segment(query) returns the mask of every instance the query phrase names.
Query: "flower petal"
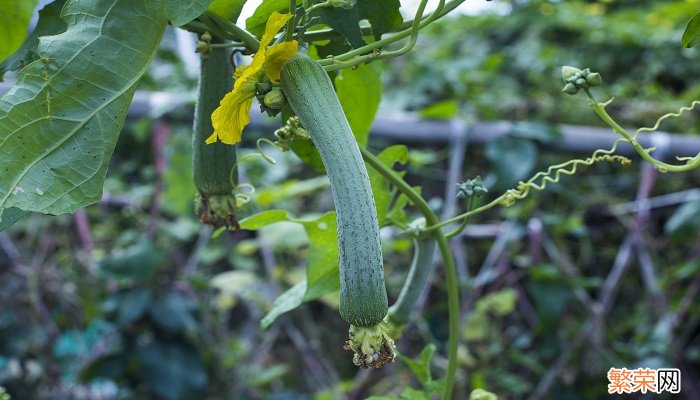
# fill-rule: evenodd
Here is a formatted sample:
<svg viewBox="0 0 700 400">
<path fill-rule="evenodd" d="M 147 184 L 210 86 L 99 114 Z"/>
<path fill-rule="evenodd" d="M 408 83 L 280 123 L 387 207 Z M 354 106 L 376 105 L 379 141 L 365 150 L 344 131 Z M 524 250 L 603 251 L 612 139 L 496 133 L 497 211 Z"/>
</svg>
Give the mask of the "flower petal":
<svg viewBox="0 0 700 400">
<path fill-rule="evenodd" d="M 264 71 L 268 78 L 274 83 L 278 83 L 280 79 L 281 65 L 297 53 L 298 45 L 297 40 L 292 41 L 284 42 L 276 44 L 270 47 L 267 52 L 264 64 Z"/>
<path fill-rule="evenodd" d="M 259 49 L 254 56 L 250 66 L 236 69 L 236 79 L 233 89 L 221 100 L 220 105 L 211 115 L 214 133 L 206 140 L 206 144 L 215 143 L 218 139 L 227 144 L 234 144 L 240 141 L 243 129 L 250 121 L 249 111 L 252 106 L 252 100 L 256 94 L 255 83 L 258 81 L 266 59 L 267 47 L 277 33 L 293 15 L 291 14 L 282 14 L 274 11 L 269 18 L 263 35 L 261 39 Z M 297 46 L 295 41 L 293 46 L 295 52 Z M 279 69 L 276 76 L 279 81 Z M 284 48 L 291 47 L 287 44 Z"/>
<path fill-rule="evenodd" d="M 266 25 L 265 31 L 260 41 L 259 51 L 265 49 L 270 43 L 279 30 L 283 27 L 292 16 L 293 15 L 288 13 L 282 14 L 276 11 L 270 15 Z"/>
<path fill-rule="evenodd" d="M 214 143 L 219 140 L 226 144 L 234 144 L 240 141 L 243 129 L 247 125 L 250 120 L 249 112 L 252 105 L 252 100 L 254 96 L 254 92 L 246 96 L 237 96 L 235 92 L 229 92 L 222 100 L 219 107 L 213 112 L 211 118 L 214 129 L 214 133 L 205 141 L 208 144 Z"/>
</svg>

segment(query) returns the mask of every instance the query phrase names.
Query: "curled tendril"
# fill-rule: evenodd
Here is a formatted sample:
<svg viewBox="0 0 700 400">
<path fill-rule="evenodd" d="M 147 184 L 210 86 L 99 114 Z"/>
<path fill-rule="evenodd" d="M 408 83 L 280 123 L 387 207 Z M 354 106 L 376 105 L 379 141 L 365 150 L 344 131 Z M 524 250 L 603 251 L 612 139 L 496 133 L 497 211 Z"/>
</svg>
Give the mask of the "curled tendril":
<svg viewBox="0 0 700 400">
<path fill-rule="evenodd" d="M 256 141 L 256 146 L 259 153 L 252 153 L 257 154 L 261 156 L 266 161 L 273 165 L 277 162 L 271 157 L 266 154 L 262 148 L 261 144 L 266 143 L 282 151 L 286 151 L 286 149 L 281 147 L 277 142 L 274 142 L 267 138 L 261 138 Z"/>
<path fill-rule="evenodd" d="M 234 190 L 234 195 L 236 199 L 236 203 L 238 208 L 239 208 L 250 202 L 251 196 L 255 191 L 255 187 L 252 185 L 247 183 L 243 183 L 236 186 Z"/>
<path fill-rule="evenodd" d="M 558 183 L 562 175 L 570 176 L 575 174 L 579 166 L 589 166 L 601 161 L 610 162 L 617 162 L 624 166 L 628 166 L 632 162 L 629 158 L 619 155 L 614 154 L 619 143 L 627 141 L 624 139 L 617 139 L 609 150 L 601 149 L 597 150 L 589 157 L 585 159 L 574 159 L 561 164 L 550 166 L 546 171 L 542 171 L 534 175 L 531 179 L 526 182 L 520 182 L 516 188 L 508 190 L 500 199 L 499 203 L 506 207 L 513 205 L 517 200 L 521 200 L 528 196 L 531 190 L 541 191 L 546 189 L 548 183 Z"/>
<path fill-rule="evenodd" d="M 638 142 L 637 137 L 640 132 L 652 132 L 658 129 L 661 123 L 668 118 L 676 117 L 680 117 L 684 112 L 689 111 L 700 105 L 700 101 L 696 100 L 686 107 L 681 107 L 678 112 L 665 114 L 658 119 L 653 127 L 646 127 L 638 129 L 633 135 L 629 133 L 623 128 L 607 113 L 606 108 L 610 103 L 612 99 L 604 103 L 598 103 L 588 89 L 584 89 L 586 94 L 590 100 L 590 104 L 601 119 L 607 124 L 612 127 L 614 131 L 622 136 L 624 141 L 629 142 L 637 153 L 646 161 L 653 165 L 659 172 L 685 172 L 700 167 L 700 154 L 690 157 L 676 158 L 680 161 L 686 162 L 682 164 L 669 164 L 653 157 L 651 153 L 655 148 L 645 148 Z"/>
<path fill-rule="evenodd" d="M 653 132 L 658 130 L 662 122 L 670 118 L 677 118 L 682 116 L 685 112 L 692 111 L 696 107 L 700 105 L 700 101 L 695 99 L 690 105 L 681 107 L 677 112 L 673 113 L 669 113 L 665 114 L 658 119 L 652 127 L 643 127 L 636 130 L 632 138 L 636 138 L 641 132 Z M 693 159 L 693 157 L 683 157 L 684 160 L 689 160 Z M 681 160 L 680 156 L 678 159 Z"/>
</svg>

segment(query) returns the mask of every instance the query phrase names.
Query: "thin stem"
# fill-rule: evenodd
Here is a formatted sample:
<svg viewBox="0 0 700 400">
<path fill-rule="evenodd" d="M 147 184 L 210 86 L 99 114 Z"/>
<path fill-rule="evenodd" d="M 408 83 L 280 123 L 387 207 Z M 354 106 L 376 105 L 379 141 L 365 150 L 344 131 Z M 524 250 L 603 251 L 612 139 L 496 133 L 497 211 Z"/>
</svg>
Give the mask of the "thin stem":
<svg viewBox="0 0 700 400">
<path fill-rule="evenodd" d="M 240 47 L 242 44 L 239 42 L 229 42 L 227 43 L 220 43 L 210 44 L 209 47 L 212 48 L 227 48 Z"/>
<path fill-rule="evenodd" d="M 224 30 L 216 23 L 205 15 L 204 14 L 199 17 L 200 21 L 191 21 L 194 23 L 201 23 L 204 27 L 206 32 L 209 32 L 215 36 L 224 39 L 235 40 L 236 38 L 232 35 Z"/>
<path fill-rule="evenodd" d="M 444 0 L 440 0 L 440 1 L 434 12 L 422 21 L 425 8 L 427 5 L 427 0 L 423 0 L 420 4 L 415 16 L 411 31 L 411 35 L 409 40 L 401 49 L 394 51 L 390 51 L 384 52 L 381 56 L 382 59 L 395 57 L 403 55 L 410 51 L 416 43 L 421 26 L 426 26 L 435 20 L 436 15 L 441 11 L 444 6 Z"/>
<path fill-rule="evenodd" d="M 494 207 L 503 203 L 509 193 L 507 192 L 496 198 L 489 203 L 475 209 L 471 210 L 459 215 L 441 222 L 431 225 L 430 225 L 423 229 L 424 232 L 431 232 L 437 229 L 465 219 L 468 219 L 474 215 L 484 212 Z"/>
<path fill-rule="evenodd" d="M 253 52 L 256 52 L 259 48 L 259 41 L 251 34 L 230 21 L 210 11 L 204 11 L 206 12 L 201 16 L 205 18 L 203 22 L 208 26 L 207 21 L 208 21 L 224 30 L 232 35 L 234 39 L 240 41 L 249 49 Z"/>
<path fill-rule="evenodd" d="M 590 100 L 590 104 L 598 116 L 617 133 L 624 137 L 625 140 L 630 143 L 638 154 L 646 161 L 653 165 L 661 172 L 681 172 L 688 171 L 695 168 L 700 167 L 700 154 L 690 159 L 683 165 L 675 165 L 666 163 L 653 158 L 650 153 L 651 149 L 646 149 L 636 140 L 634 136 L 630 134 L 615 121 L 607 112 L 605 108 L 606 104 L 597 102 L 588 89 L 583 89 Z"/>
<path fill-rule="evenodd" d="M 416 25 L 421 29 L 445 15 L 465 1 L 466 0 L 456 0 L 446 3 L 442 0 L 440 4 L 433 13 L 426 17 L 417 25 L 415 19 L 411 28 L 402 31 L 388 38 L 382 39 L 345 53 L 328 59 L 320 60 L 319 63 L 324 66 L 326 70 L 340 69 L 335 66 L 339 64 L 345 69 L 348 65 L 353 66 L 368 60 L 360 57 L 402 39 L 411 36 Z M 357 56 L 361 56 L 355 59 L 348 61 L 350 59 Z M 345 64 L 340 64 L 341 61 L 345 61 Z"/>
<path fill-rule="evenodd" d="M 462 220 L 462 222 L 458 228 L 446 234 L 445 235 L 447 239 L 450 239 L 462 232 L 466 227 L 467 226 L 470 219 L 471 218 L 467 217 Z M 466 208 L 467 212 L 471 210 L 473 206 L 474 201 L 474 197 L 469 197 Z"/>
<path fill-rule="evenodd" d="M 318 9 L 331 6 L 332 5 L 330 1 L 327 1 L 323 2 L 317 3 L 307 8 L 305 12 L 308 14 L 317 9 Z"/>
<path fill-rule="evenodd" d="M 320 29 L 301 33 L 300 36 L 305 42 L 312 42 L 324 40 L 330 40 L 340 38 L 342 38 L 342 34 L 332 29 Z M 365 24 L 360 26 L 362 36 L 368 36 L 372 34 L 371 26 Z M 394 32 L 403 30 L 410 27 L 412 25 L 404 26 L 407 24 L 405 23 Z"/>
<path fill-rule="evenodd" d="M 293 40 L 293 36 L 296 24 L 296 0 L 289 0 L 289 12 L 292 16 L 287 23 L 285 35 L 285 41 L 289 41 Z"/>
<path fill-rule="evenodd" d="M 446 278 L 449 323 L 448 358 L 448 365 L 446 373 L 444 390 L 442 396 L 442 400 L 451 400 L 457 367 L 457 355 L 459 340 L 459 292 L 456 268 L 448 242 L 441 230 L 435 230 L 432 234 L 436 241 L 440 250 L 445 270 Z M 407 183 L 390 168 L 383 163 L 367 149 L 360 147 L 361 152 L 366 162 L 412 201 L 419 209 L 426 220 L 426 223 L 432 225 L 437 224 L 439 220 L 426 201 Z"/>
</svg>

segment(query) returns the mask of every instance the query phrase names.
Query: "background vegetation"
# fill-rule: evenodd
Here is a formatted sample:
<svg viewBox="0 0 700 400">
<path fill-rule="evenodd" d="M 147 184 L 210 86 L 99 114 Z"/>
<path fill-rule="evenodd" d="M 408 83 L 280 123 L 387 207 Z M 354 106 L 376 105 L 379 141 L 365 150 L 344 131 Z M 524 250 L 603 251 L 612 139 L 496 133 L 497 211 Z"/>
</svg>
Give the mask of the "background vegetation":
<svg viewBox="0 0 700 400">
<path fill-rule="evenodd" d="M 119 140 L 101 202 L 70 216 L 51 217 L 31 215 L 0 236 L 0 382 L 15 399 L 357 399 L 380 393 L 398 394 L 419 386 L 408 362 L 400 361 L 380 371 L 357 370 L 342 349 L 346 326 L 337 313 L 337 296 L 327 296 L 285 316 L 261 333 L 259 323 L 277 295 L 303 278 L 307 240 L 301 224 L 280 223 L 256 232 L 240 231 L 214 237 L 194 219 L 190 163 L 192 106 L 152 110 L 147 117 L 130 120 Z M 682 369 L 684 396 L 698 398 L 700 377 L 700 258 L 698 174 L 659 175 L 636 160 L 630 168 L 602 164 L 566 179 L 514 206 L 481 215 L 452 243 L 461 268 L 463 332 L 458 396 L 480 387 L 508 398 L 606 399 L 609 367 L 674 367 Z M 660 115 L 700 98 L 700 51 L 680 48 L 679 41 L 686 22 L 700 7 L 699 1 L 509 1 L 509 13 L 447 18 L 422 33 L 416 50 L 383 66 L 385 112 L 414 111 L 431 118 L 457 118 L 463 120 L 515 120 L 527 122 L 504 139 L 468 147 L 462 178 L 483 176 L 492 197 L 546 165 L 581 156 L 548 149 L 558 136 L 557 123 L 600 125 L 584 99 L 561 94 L 560 65 L 586 66 L 601 73 L 606 83 L 599 97 L 616 96 L 610 111 L 626 126 L 650 125 Z M 241 166 L 245 179 L 258 189 L 245 213 L 282 206 L 300 217 L 320 214 L 333 208 L 326 180 L 290 154 L 271 151 L 275 167 L 254 158 Z M 445 343 L 447 322 L 443 282 L 438 271 L 414 323 L 408 327 L 399 347 L 404 356 L 417 359 L 426 343 Z M 438 211 L 445 205 L 445 179 L 450 148 L 443 145 L 410 143 L 406 180 L 419 187 Z M 173 91 L 194 96 L 196 81 L 189 76 L 170 34 L 140 89 Z M 389 294 L 396 297 L 411 259 L 410 240 L 387 229 L 383 233 Z M 697 133 L 700 125 L 697 111 L 662 127 L 667 131 Z M 253 151 L 255 137 L 271 136 L 272 130 L 246 133 L 243 151 Z M 439 378 L 446 363 L 439 346 L 432 367 Z M 379 149 L 390 143 L 370 137 L 370 148 Z M 509 156 L 496 166 L 496 154 Z"/>
</svg>

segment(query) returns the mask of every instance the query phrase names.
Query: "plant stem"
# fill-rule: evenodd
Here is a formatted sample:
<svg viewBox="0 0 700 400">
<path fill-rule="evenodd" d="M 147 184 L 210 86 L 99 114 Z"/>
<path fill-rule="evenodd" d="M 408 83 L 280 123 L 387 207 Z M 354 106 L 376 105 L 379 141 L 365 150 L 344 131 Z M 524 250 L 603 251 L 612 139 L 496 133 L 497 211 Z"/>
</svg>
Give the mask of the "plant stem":
<svg viewBox="0 0 700 400">
<path fill-rule="evenodd" d="M 259 41 L 251 34 L 230 21 L 210 11 L 206 11 L 202 16 L 206 18 L 203 22 L 208 26 L 207 21 L 219 27 L 232 35 L 234 39 L 240 41 L 252 52 L 256 52 L 259 48 Z"/>
<path fill-rule="evenodd" d="M 457 235 L 465 229 L 470 219 L 469 217 L 465 217 L 462 221 L 462 222 L 458 228 L 446 234 L 445 235 L 447 239 L 450 239 Z M 469 197 L 469 198 L 467 202 L 467 209 L 466 207 L 467 212 L 471 211 L 474 201 L 473 197 Z"/>
<path fill-rule="evenodd" d="M 695 168 L 700 167 L 700 154 L 692 158 L 685 165 L 675 165 L 666 163 L 653 158 L 650 154 L 651 149 L 646 149 L 631 135 L 623 128 L 609 115 L 605 109 L 605 104 L 598 103 L 592 95 L 589 89 L 583 89 L 590 100 L 590 104 L 598 116 L 617 133 L 624 137 L 624 139 L 632 145 L 635 150 L 643 159 L 651 164 L 661 172 L 681 172 L 688 171 Z"/>
<path fill-rule="evenodd" d="M 212 35 L 224 40 L 236 40 L 236 38 L 228 32 L 224 30 L 216 23 L 205 15 L 204 14 L 199 17 L 199 21 L 193 21 L 187 25 L 193 26 L 196 24 L 202 24 L 204 31 L 210 32 Z"/>
<path fill-rule="evenodd" d="M 430 225 L 423 229 L 424 232 L 431 232 L 437 229 L 450 224 L 464 220 L 468 219 L 472 216 L 488 210 L 496 206 L 501 204 L 507 196 L 508 192 L 507 192 L 496 198 L 489 203 L 482 206 L 446 220 L 432 225 Z M 453 232 L 448 233 L 453 236 L 454 236 Z"/>
<path fill-rule="evenodd" d="M 447 3 L 442 0 L 434 12 L 423 19 L 418 18 L 419 24 L 415 19 L 410 28 L 404 30 L 392 36 L 366 45 L 337 56 L 319 61 L 327 70 L 332 70 L 350 67 L 366 61 L 371 58 L 380 57 L 368 57 L 367 53 L 369 53 L 395 42 L 410 36 L 414 33 L 414 29 L 421 29 L 445 15 L 466 0 L 454 0 Z M 358 57 L 355 59 L 351 58 Z"/>
<path fill-rule="evenodd" d="M 216 48 L 226 48 L 241 47 L 242 45 L 241 43 L 237 42 L 230 42 L 228 43 L 222 43 L 210 44 L 209 47 L 213 49 Z"/>
<path fill-rule="evenodd" d="M 331 3 L 328 1 L 324 1 L 326 2 L 322 2 L 314 4 L 306 9 L 306 14 L 310 14 L 313 11 L 321 8 L 331 6 Z"/>
<path fill-rule="evenodd" d="M 449 329 L 448 352 L 448 365 L 446 373 L 444 390 L 442 396 L 442 400 L 451 400 L 457 367 L 457 354 L 459 342 L 459 291 L 455 263 L 447 239 L 441 230 L 434 230 L 432 235 L 436 240 L 441 253 L 445 270 L 448 302 Z M 412 201 L 420 210 L 429 225 L 436 225 L 440 221 L 426 201 L 407 183 L 390 168 L 383 163 L 367 149 L 360 147 L 361 152 L 366 162 Z"/>
<path fill-rule="evenodd" d="M 289 12 L 292 16 L 287 24 L 285 35 L 285 41 L 292 41 L 294 32 L 296 25 L 296 12 L 295 14 L 296 6 L 296 0 L 289 0 Z"/>
</svg>

